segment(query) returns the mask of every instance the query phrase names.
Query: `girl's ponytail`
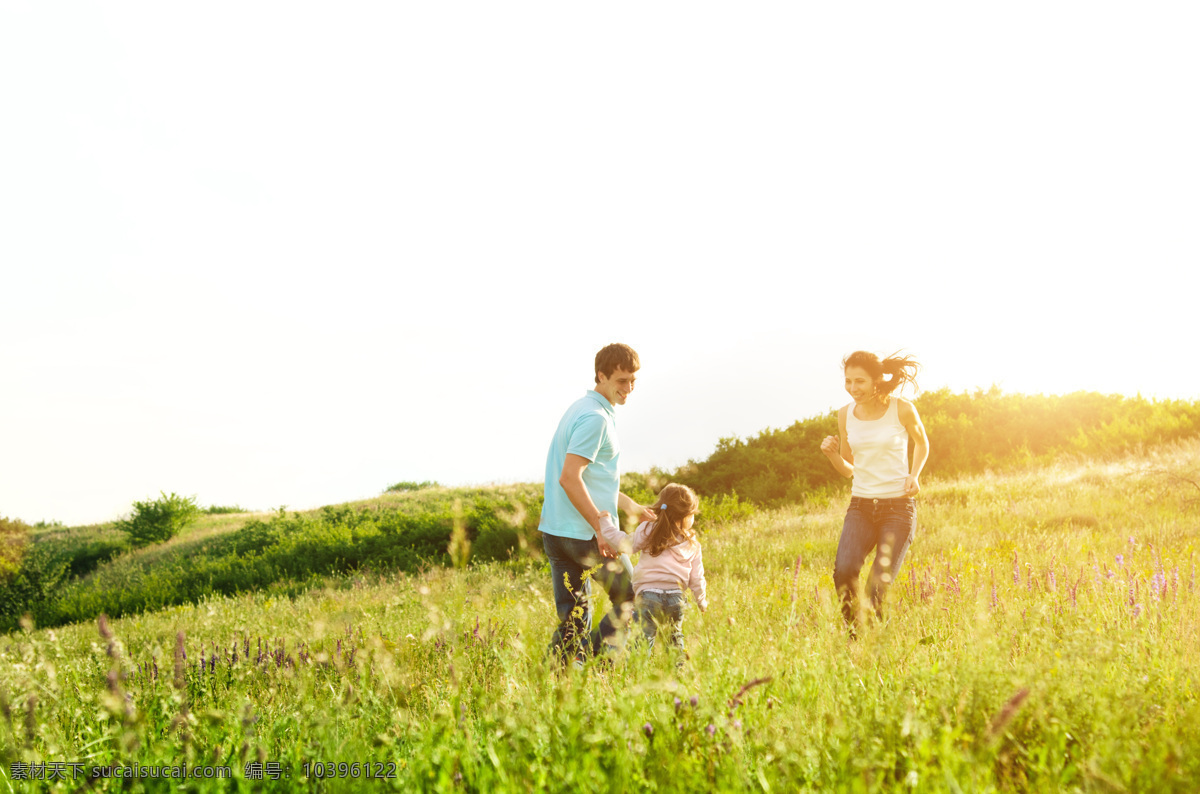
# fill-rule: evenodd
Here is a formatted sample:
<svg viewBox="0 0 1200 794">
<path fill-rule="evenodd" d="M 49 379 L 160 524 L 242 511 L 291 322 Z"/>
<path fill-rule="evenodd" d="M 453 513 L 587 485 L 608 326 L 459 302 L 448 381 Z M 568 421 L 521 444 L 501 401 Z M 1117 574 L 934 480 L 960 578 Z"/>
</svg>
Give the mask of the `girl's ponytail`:
<svg viewBox="0 0 1200 794">
<path fill-rule="evenodd" d="M 672 483 L 664 487 L 660 493 L 654 506 L 658 516 L 649 532 L 645 548 L 646 552 L 652 557 L 657 556 L 663 551 L 680 543 L 694 538 L 694 531 L 685 531 L 682 526 L 684 519 L 698 510 L 699 500 L 694 491 L 685 485 Z"/>
</svg>

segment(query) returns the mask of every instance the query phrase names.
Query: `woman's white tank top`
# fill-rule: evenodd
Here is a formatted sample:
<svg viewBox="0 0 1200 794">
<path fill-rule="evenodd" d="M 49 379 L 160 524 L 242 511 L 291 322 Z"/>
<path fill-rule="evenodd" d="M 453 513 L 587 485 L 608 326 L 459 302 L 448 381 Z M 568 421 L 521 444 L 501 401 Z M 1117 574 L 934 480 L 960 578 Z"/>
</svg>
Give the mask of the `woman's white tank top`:
<svg viewBox="0 0 1200 794">
<path fill-rule="evenodd" d="M 854 415 L 854 403 L 847 407 L 846 428 L 847 440 L 854 458 L 853 467 L 852 496 L 872 498 L 896 498 L 905 496 L 904 486 L 908 473 L 908 434 L 898 417 L 898 399 L 891 398 L 883 416 L 876 420 L 859 420 Z"/>
</svg>

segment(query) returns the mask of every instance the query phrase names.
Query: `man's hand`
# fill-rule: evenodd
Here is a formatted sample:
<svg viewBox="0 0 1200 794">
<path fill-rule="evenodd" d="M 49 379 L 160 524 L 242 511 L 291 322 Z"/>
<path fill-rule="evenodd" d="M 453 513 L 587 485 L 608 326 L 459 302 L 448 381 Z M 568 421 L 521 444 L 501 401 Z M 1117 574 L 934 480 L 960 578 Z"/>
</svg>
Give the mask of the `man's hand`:
<svg viewBox="0 0 1200 794">
<path fill-rule="evenodd" d="M 598 534 L 595 537 L 601 555 L 606 558 L 616 558 L 618 554 L 607 542 L 602 535 Z"/>
</svg>

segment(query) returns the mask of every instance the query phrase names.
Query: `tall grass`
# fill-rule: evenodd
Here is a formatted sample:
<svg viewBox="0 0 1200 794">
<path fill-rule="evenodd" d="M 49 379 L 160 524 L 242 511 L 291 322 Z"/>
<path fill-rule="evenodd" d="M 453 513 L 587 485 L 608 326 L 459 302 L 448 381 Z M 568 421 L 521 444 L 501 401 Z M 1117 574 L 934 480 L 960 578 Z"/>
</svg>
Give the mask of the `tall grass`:
<svg viewBox="0 0 1200 794">
<path fill-rule="evenodd" d="M 577 671 L 555 669 L 543 653 L 554 623 L 548 568 L 539 559 L 388 575 L 353 573 L 292 597 L 262 593 L 217 598 L 124 619 L 23 632 L 0 639 L 0 760 L 3 764 L 81 761 L 90 766 L 169 763 L 230 764 L 234 781 L 187 781 L 192 790 L 295 788 L 316 762 L 347 762 L 344 778 L 334 766 L 323 784 L 328 791 L 361 790 L 367 783 L 349 778 L 351 762 L 394 763 L 395 779 L 370 781 L 371 789 L 471 791 L 548 790 L 1003 791 L 1194 791 L 1200 776 L 1200 604 L 1195 585 L 1196 514 L 1161 472 L 1200 466 L 1196 443 L 1110 463 L 1067 463 L 1000 476 L 976 476 L 929 483 L 921 500 L 918 535 L 888 599 L 886 620 L 848 639 L 830 578 L 844 504 L 820 502 L 758 513 L 704 538 L 711 608 L 684 621 L 691 660 L 678 671 L 667 654 L 629 645 L 624 656 Z M 291 781 L 246 779 L 251 764 L 275 764 Z M 159 790 L 135 780 L 131 790 Z M 71 781 L 43 786 L 74 790 Z"/>
</svg>

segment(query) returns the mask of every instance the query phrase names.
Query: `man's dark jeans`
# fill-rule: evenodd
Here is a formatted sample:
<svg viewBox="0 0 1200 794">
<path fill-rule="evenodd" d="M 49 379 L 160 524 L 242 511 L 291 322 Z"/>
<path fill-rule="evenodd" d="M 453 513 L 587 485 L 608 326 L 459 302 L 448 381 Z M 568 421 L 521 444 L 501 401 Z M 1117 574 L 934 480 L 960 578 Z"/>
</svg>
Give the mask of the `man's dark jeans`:
<svg viewBox="0 0 1200 794">
<path fill-rule="evenodd" d="M 602 558 L 595 539 L 584 540 L 562 537 L 543 533 L 543 545 L 550 562 L 554 596 L 559 623 L 551 642 L 550 651 L 565 663 L 581 655 L 599 653 L 603 644 L 621 645 L 618 633 L 627 626 L 633 607 L 633 586 L 618 560 Z M 596 633 L 591 631 L 593 606 L 592 579 L 605 588 L 614 609 L 604 616 Z M 584 573 L 596 568 L 588 577 Z"/>
<path fill-rule="evenodd" d="M 882 618 L 882 603 L 888 587 L 898 575 L 902 562 L 915 533 L 916 523 L 916 509 L 914 500 L 908 497 L 876 499 L 852 496 L 844 521 L 835 561 L 834 582 L 841 597 L 843 614 L 847 622 L 852 625 L 857 621 L 860 601 L 859 575 L 866 558 L 872 549 L 878 547 L 868 579 L 867 593 L 878 616 Z"/>
</svg>

